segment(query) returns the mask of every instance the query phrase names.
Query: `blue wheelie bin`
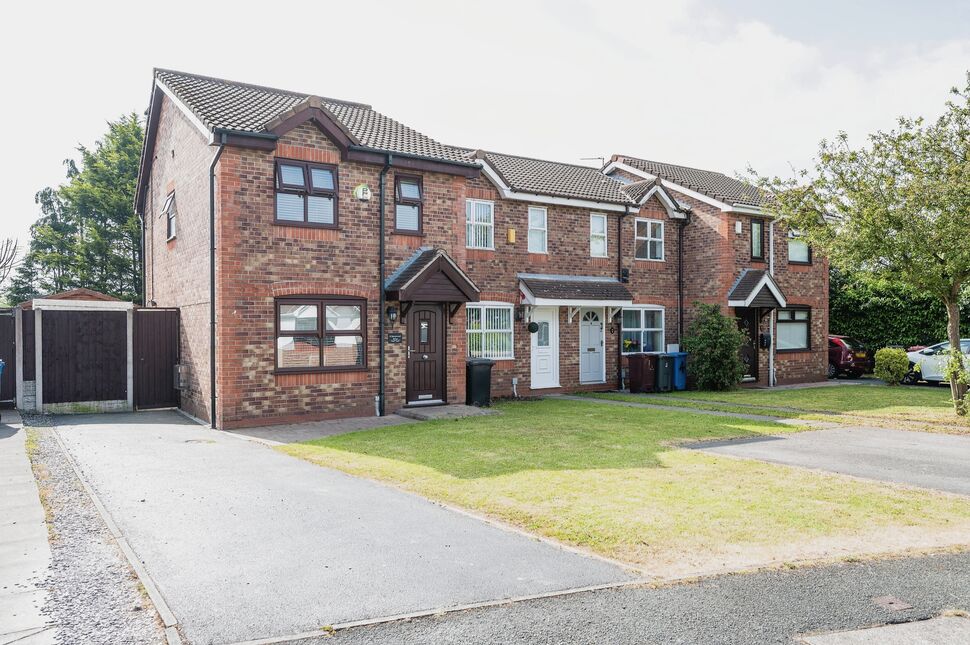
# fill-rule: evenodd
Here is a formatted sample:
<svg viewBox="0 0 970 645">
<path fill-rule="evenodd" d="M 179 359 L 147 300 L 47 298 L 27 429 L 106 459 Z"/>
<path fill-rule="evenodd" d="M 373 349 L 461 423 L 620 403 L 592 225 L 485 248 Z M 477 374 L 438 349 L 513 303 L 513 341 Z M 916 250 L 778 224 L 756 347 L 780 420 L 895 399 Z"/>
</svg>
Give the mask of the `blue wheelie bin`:
<svg viewBox="0 0 970 645">
<path fill-rule="evenodd" d="M 674 390 L 687 390 L 687 379 L 686 364 L 688 354 L 685 352 L 673 352 L 669 354 L 673 359 L 673 382 Z"/>
</svg>

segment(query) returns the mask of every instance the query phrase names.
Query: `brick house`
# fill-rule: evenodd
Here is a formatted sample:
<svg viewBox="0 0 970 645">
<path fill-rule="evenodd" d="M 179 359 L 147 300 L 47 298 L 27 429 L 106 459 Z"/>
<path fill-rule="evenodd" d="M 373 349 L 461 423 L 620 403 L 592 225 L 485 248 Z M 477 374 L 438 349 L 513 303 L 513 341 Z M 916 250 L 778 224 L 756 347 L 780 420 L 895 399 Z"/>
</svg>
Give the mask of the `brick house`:
<svg viewBox="0 0 970 645">
<path fill-rule="evenodd" d="M 682 183 L 637 159 L 616 156 L 603 170 L 445 145 L 361 104 L 165 70 L 156 70 L 136 199 L 144 224 L 146 305 L 181 309 L 182 409 L 221 428 L 391 412 L 403 406 L 464 401 L 466 357 L 494 358 L 492 393 L 506 395 L 617 387 L 626 352 L 659 351 L 679 341 L 695 300 L 719 302 L 758 329 L 786 340 L 786 349 L 748 350 L 752 379 L 760 383 L 823 379 L 827 326 L 827 272 L 823 262 L 789 263 L 782 226 L 758 217 L 757 195 L 730 202 L 731 194 L 708 195 L 708 184 Z M 761 257 L 746 256 L 752 232 L 760 235 Z M 723 175 L 708 173 L 734 191 L 751 190 Z"/>
</svg>

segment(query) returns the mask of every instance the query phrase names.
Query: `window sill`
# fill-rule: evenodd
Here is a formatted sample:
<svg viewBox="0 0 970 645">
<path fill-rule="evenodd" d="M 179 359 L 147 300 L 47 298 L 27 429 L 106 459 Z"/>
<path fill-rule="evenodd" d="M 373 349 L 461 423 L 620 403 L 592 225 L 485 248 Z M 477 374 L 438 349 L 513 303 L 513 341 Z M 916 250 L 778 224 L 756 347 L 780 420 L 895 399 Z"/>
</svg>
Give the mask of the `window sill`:
<svg viewBox="0 0 970 645">
<path fill-rule="evenodd" d="M 751 263 L 765 264 L 766 262 L 765 258 L 758 258 L 752 257 L 750 260 Z"/>
<path fill-rule="evenodd" d="M 417 230 L 410 230 L 396 229 L 396 228 L 391 231 L 392 234 L 396 235 L 416 237 L 425 237 L 423 231 Z"/>
<path fill-rule="evenodd" d="M 177 235 L 173 235 L 171 236 L 166 238 L 166 243 L 170 243 L 176 240 Z"/>
<path fill-rule="evenodd" d="M 608 254 L 606 255 L 592 255 L 591 253 L 590 258 L 593 259 L 609 259 L 610 256 Z"/>
<path fill-rule="evenodd" d="M 806 353 L 810 353 L 813 351 L 809 346 L 805 348 L 783 349 L 775 349 L 776 354 L 789 354 Z"/>
<path fill-rule="evenodd" d="M 339 224 L 320 224 L 296 221 L 291 221 L 274 219 L 273 223 L 276 225 L 281 226 L 320 229 L 327 229 L 334 230 L 339 229 Z"/>
<path fill-rule="evenodd" d="M 271 372 L 275 375 L 288 375 L 311 374 L 318 374 L 358 372 L 364 372 L 368 371 L 368 367 L 356 367 L 354 368 L 319 368 L 297 369 L 276 369 Z"/>
<path fill-rule="evenodd" d="M 542 255 L 544 256 L 549 254 L 548 251 L 535 251 L 530 249 L 528 252 L 531 255 Z"/>
<path fill-rule="evenodd" d="M 665 258 L 660 259 L 642 258 L 636 258 L 635 256 L 634 260 L 638 262 L 646 262 L 663 263 L 666 261 Z"/>
<path fill-rule="evenodd" d="M 789 260 L 788 263 L 789 265 L 800 266 L 812 266 L 814 262 L 808 261 L 810 262 L 793 261 Z"/>
<path fill-rule="evenodd" d="M 488 251 L 495 251 L 495 247 L 480 247 L 467 246 L 465 247 L 467 250 Z"/>
</svg>

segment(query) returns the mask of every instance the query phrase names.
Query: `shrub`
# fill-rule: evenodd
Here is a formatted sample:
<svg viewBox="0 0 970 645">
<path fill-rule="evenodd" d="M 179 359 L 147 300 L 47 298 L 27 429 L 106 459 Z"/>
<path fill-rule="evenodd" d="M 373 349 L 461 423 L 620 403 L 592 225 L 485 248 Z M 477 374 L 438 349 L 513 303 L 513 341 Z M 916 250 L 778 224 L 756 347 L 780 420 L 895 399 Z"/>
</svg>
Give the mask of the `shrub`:
<svg viewBox="0 0 970 645">
<path fill-rule="evenodd" d="M 741 382 L 744 372 L 744 366 L 741 360 L 740 351 L 746 340 L 745 334 L 739 329 L 735 319 L 724 315 L 718 305 L 695 303 L 697 315 L 690 325 L 683 341 L 684 350 L 689 352 L 688 373 L 700 390 L 723 390 L 735 388 Z"/>
<path fill-rule="evenodd" d="M 896 348 L 881 348 L 875 354 L 875 364 L 874 373 L 876 377 L 883 380 L 889 385 L 898 385 L 908 373 L 910 364 L 909 358 L 904 350 Z"/>
</svg>

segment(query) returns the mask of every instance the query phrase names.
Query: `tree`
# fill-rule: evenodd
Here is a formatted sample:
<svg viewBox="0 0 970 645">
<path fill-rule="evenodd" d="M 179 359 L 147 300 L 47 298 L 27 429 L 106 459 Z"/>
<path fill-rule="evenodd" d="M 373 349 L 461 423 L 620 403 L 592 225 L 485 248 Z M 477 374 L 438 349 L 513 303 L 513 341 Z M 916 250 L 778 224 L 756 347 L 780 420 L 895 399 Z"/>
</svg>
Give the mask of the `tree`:
<svg viewBox="0 0 970 645">
<path fill-rule="evenodd" d="M 143 137 L 143 129 L 136 114 L 131 114 L 108 124 L 108 131 L 93 149 L 79 146 L 80 166 L 71 160 L 66 161 L 68 182 L 56 188 L 43 188 L 35 197 L 42 214 L 31 228 L 31 237 L 25 257 L 8 291 L 9 300 L 20 302 L 38 294 L 55 292 L 78 287 L 86 287 L 128 300 L 141 301 L 141 230 L 139 220 L 132 208 Z"/>
<path fill-rule="evenodd" d="M 17 240 L 9 238 L 0 241 L 0 286 L 4 283 L 11 273 L 16 265 L 18 260 L 18 250 L 19 246 Z"/>
<path fill-rule="evenodd" d="M 970 276 L 970 244 L 966 243 L 970 224 L 970 72 L 964 90 L 955 89 L 943 115 L 931 124 L 921 119 L 900 118 L 895 129 L 870 135 L 866 146 L 853 148 L 844 132 L 833 141 L 822 141 L 814 170 L 803 170 L 790 179 L 758 177 L 757 184 L 769 194 L 767 210 L 802 232 L 813 247 L 825 254 L 836 268 L 870 274 L 933 296 L 946 307 L 947 332 L 951 347 L 960 348 L 960 291 Z M 963 415 L 968 382 L 961 352 L 955 350 L 951 359 L 951 391 L 956 412 Z"/>
</svg>

